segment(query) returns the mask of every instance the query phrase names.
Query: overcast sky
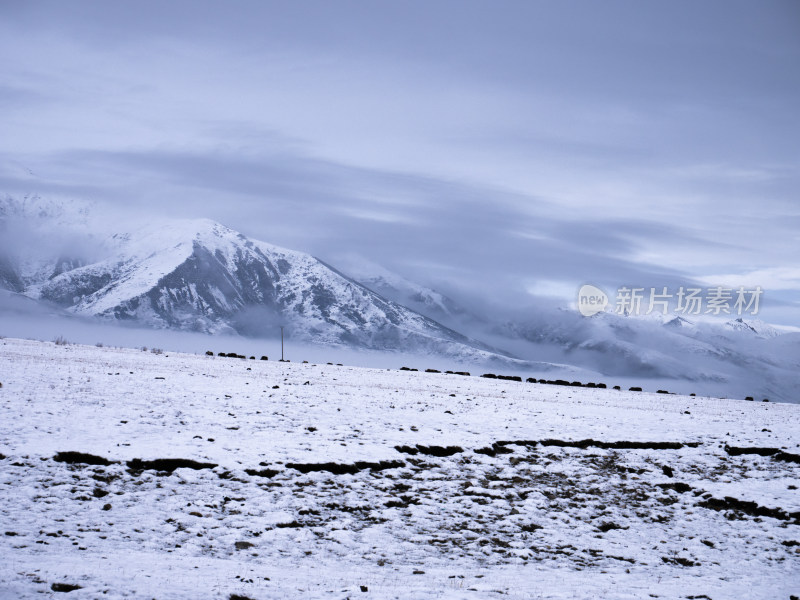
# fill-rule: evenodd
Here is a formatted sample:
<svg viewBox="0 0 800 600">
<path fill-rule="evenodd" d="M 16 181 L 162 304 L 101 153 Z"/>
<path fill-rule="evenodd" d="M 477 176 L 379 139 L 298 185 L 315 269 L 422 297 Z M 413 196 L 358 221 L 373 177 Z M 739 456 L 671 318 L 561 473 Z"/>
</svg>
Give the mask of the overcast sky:
<svg viewBox="0 0 800 600">
<path fill-rule="evenodd" d="M 583 283 L 674 287 L 689 281 L 763 286 L 771 320 L 800 326 L 800 2 L 790 1 L 548 2 L 538 1 L 266 2 L 137 1 L 133 2 L 8 0 L 0 3 L 0 192 L 64 195 L 148 213 L 213 218 L 254 238 L 312 253 L 337 266 L 361 256 L 447 293 L 471 292 L 522 308 L 542 293 L 567 301 Z"/>
</svg>

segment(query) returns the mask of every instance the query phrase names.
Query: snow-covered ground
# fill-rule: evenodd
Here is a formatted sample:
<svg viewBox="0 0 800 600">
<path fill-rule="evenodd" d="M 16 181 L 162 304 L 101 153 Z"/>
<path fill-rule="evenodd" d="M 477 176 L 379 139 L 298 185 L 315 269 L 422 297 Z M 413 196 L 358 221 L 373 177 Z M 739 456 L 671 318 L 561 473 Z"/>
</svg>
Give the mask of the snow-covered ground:
<svg viewBox="0 0 800 600">
<path fill-rule="evenodd" d="M 78 585 L 69 598 L 428 598 L 787 598 L 800 594 L 800 405 L 540 385 L 446 374 L 253 360 L 1 339 L 0 356 L 0 598 L 60 596 L 59 584 Z"/>
</svg>

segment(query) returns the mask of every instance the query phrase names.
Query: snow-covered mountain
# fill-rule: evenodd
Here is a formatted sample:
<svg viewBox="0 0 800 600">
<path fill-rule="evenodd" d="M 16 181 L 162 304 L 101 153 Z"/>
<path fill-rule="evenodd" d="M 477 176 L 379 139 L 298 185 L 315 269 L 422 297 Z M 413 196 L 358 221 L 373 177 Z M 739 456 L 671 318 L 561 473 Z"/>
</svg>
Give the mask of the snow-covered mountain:
<svg viewBox="0 0 800 600">
<path fill-rule="evenodd" d="M 682 317 L 662 318 L 633 317 L 604 312 L 586 318 L 575 310 L 550 310 L 526 321 L 513 321 L 497 326 L 492 337 L 485 338 L 496 343 L 500 340 L 518 356 L 530 361 L 547 355 L 549 360 L 592 370 L 606 377 L 648 387 L 647 381 L 657 381 L 671 391 L 742 397 L 749 396 L 800 403 L 800 333 L 780 331 L 761 321 L 737 318 L 729 321 L 692 321 Z"/>
<path fill-rule="evenodd" d="M 740 317 L 725 323 L 726 327 L 732 330 L 745 332 L 759 338 L 767 339 L 776 337 L 782 333 L 774 327 L 758 319 L 746 320 Z"/>
<path fill-rule="evenodd" d="M 453 328 L 512 351 L 515 356 L 533 363 L 540 361 L 568 365 L 589 374 L 590 378 L 609 379 L 624 385 L 642 385 L 647 388 L 743 397 L 749 395 L 793 402 L 800 401 L 795 391 L 800 387 L 800 333 L 782 331 L 758 319 L 733 318 L 726 321 L 693 321 L 681 316 L 655 313 L 640 317 L 603 312 L 587 318 L 570 309 L 551 309 L 529 310 L 526 316 L 502 323 L 493 323 L 465 308 L 460 302 L 370 262 L 353 260 L 348 265 L 348 272 L 365 285 Z"/>
<path fill-rule="evenodd" d="M 409 279 L 380 265 L 362 258 L 349 256 L 343 260 L 343 267 L 350 276 L 364 286 L 389 299 L 412 309 L 452 328 L 459 330 L 464 327 L 471 327 L 478 324 L 486 325 L 486 320 L 468 309 L 456 300 L 438 291 Z"/>
<path fill-rule="evenodd" d="M 0 287 L 22 293 L 31 285 L 35 285 L 60 273 L 94 260 L 105 251 L 102 245 L 103 232 L 108 227 L 100 212 L 93 212 L 93 204 L 73 199 L 43 197 L 36 194 L 28 194 L 20 198 L 0 195 Z"/>
<path fill-rule="evenodd" d="M 70 255 L 62 250 L 46 258 L 27 255 L 15 262 L 14 253 L 8 253 L 0 268 L 1 286 L 64 308 L 75 314 L 136 323 L 153 327 L 205 332 L 273 336 L 283 325 L 294 339 L 328 344 L 380 349 L 392 349 L 468 357 L 494 354 L 494 350 L 374 292 L 312 256 L 252 239 L 208 219 L 159 221 L 95 241 L 94 254 L 102 253 L 102 258 L 88 259 L 83 251 Z"/>
</svg>

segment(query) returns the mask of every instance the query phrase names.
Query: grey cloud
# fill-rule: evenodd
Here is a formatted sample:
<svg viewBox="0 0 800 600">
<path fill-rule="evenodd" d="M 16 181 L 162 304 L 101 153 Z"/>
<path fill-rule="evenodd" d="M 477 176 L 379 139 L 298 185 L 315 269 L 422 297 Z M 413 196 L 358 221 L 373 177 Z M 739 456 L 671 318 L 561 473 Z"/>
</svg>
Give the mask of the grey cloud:
<svg viewBox="0 0 800 600">
<path fill-rule="evenodd" d="M 552 216 L 552 204 L 543 198 L 523 196 L 490 188 L 415 175 L 358 168 L 296 155 L 273 153 L 259 160 L 221 154 L 181 154 L 173 152 L 76 152 L 63 153 L 49 164 L 58 164 L 67 179 L 94 183 L 93 196 L 111 207 L 134 207 L 142 214 L 166 211 L 181 217 L 207 216 L 265 241 L 311 252 L 336 264 L 336 256 L 355 251 L 435 287 L 448 287 L 454 283 L 441 270 L 448 266 L 458 278 L 497 289 L 493 299 L 506 303 L 519 302 L 527 282 L 537 278 L 610 283 L 619 281 L 667 285 L 688 280 L 689 275 L 656 265 L 638 263 L 631 258 L 641 239 L 662 239 L 664 243 L 701 242 L 678 228 L 635 219 L 586 219 Z M 145 188 L 137 187 L 136 181 L 149 182 Z M 379 218 L 364 218 L 362 214 L 377 214 Z"/>
<path fill-rule="evenodd" d="M 39 92 L 33 89 L 0 83 L 0 108 L 6 111 L 10 111 L 22 107 L 28 107 L 33 104 L 44 104 L 52 101 L 52 97 Z"/>
<path fill-rule="evenodd" d="M 432 3 L 286 2 L 241 1 L 232 6 L 194 1 L 111 3 L 35 1 L 0 4 L 0 59 L 5 64 L 0 106 L 13 111 L 0 128 L 0 191 L 38 192 L 86 198 L 147 213 L 211 217 L 253 237 L 314 253 L 336 265 L 336 256 L 355 251 L 434 287 L 468 290 L 510 304 L 527 301 L 526 285 L 536 280 L 673 286 L 708 274 L 796 264 L 800 210 L 797 205 L 800 80 L 800 10 L 795 2 L 672 2 L 655 5 L 618 1 L 590 3 L 446 1 Z M 11 161 L 23 164 L 39 177 L 5 166 Z"/>
</svg>

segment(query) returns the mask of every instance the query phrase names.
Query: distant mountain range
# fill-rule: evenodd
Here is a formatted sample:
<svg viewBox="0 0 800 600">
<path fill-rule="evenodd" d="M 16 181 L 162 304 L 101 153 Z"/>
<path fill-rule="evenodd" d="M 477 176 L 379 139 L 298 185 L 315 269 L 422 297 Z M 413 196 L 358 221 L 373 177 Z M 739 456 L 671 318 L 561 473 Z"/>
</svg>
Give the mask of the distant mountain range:
<svg viewBox="0 0 800 600">
<path fill-rule="evenodd" d="M 465 362 L 492 363 L 507 370 L 532 373 L 562 368 L 600 380 L 665 382 L 672 390 L 738 397 L 748 395 L 800 402 L 800 332 L 787 332 L 757 320 L 733 318 L 726 322 L 693 321 L 677 316 L 638 318 L 603 312 L 588 318 L 569 308 L 541 308 L 514 319 L 490 320 L 456 300 L 367 261 L 352 265 L 351 277 L 310 255 L 254 240 L 211 220 L 154 220 L 140 226 L 101 221 L 83 203 L 70 204 L 31 196 L 20 198 L 0 197 L 0 287 L 74 315 L 157 328 L 216 334 L 238 334 L 253 337 L 276 337 L 282 325 L 291 339 L 316 344 L 439 356 Z"/>
</svg>

